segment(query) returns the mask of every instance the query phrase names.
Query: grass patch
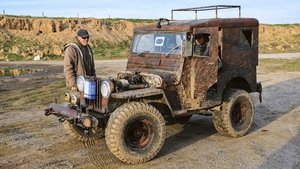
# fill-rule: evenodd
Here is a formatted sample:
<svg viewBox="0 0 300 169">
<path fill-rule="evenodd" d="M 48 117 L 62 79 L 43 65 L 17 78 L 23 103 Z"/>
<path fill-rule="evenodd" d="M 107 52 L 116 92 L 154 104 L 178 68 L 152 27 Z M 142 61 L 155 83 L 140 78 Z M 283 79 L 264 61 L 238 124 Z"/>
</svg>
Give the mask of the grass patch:
<svg viewBox="0 0 300 169">
<path fill-rule="evenodd" d="M 95 47 L 93 49 L 95 60 L 112 59 L 123 59 L 128 57 L 128 54 L 130 47 L 131 44 L 129 40 L 121 41 L 123 42 L 118 42 L 116 43 L 103 40 L 97 40 L 96 43 Z"/>
<path fill-rule="evenodd" d="M 3 47 L 4 45 L 4 52 L 9 52 L 9 51 L 12 47 L 13 46 L 18 46 L 21 51 L 27 50 L 27 48 L 39 46 L 40 45 L 36 42 L 21 38 L 17 37 L 14 37 L 10 38 L 11 39 L 5 41 Z"/>
<path fill-rule="evenodd" d="M 13 37 L 3 42 L 0 42 L 0 47 L 3 48 L 3 53 L 9 61 L 15 61 L 32 60 L 36 54 L 34 51 L 40 51 L 51 50 L 51 44 L 44 43 L 40 43 L 37 41 L 31 41 L 23 38 L 17 37 Z M 62 60 L 63 57 L 59 55 L 51 54 L 50 54 L 43 56 L 44 60 Z M 18 54 L 12 53 L 11 54 L 13 48 L 15 48 L 15 50 L 19 51 Z"/>
<path fill-rule="evenodd" d="M 45 60 L 61 60 L 64 58 L 60 55 L 51 54 L 46 56 L 42 59 Z"/>
<path fill-rule="evenodd" d="M 61 79 L 55 81 L 49 85 L 45 85 L 41 87 L 37 87 L 29 90 L 25 88 L 9 91 L 1 91 L 0 101 L 3 107 L 6 111 L 19 110 L 27 110 L 45 107 L 51 103 L 52 103 L 56 98 L 58 103 L 64 102 L 64 93 L 68 92 L 68 90 L 66 86 L 65 85 L 65 81 Z"/>
<path fill-rule="evenodd" d="M 101 39 L 99 39 L 92 43 L 94 44 L 92 48 L 94 54 L 95 60 L 114 59 L 124 59 L 128 57 L 129 49 L 130 51 L 131 42 L 130 40 L 126 40 L 119 42 L 112 42 Z M 31 52 L 27 51 L 29 48 L 33 48 L 37 50 L 37 51 L 41 50 L 42 51 L 49 45 L 45 44 L 44 45 L 36 44 L 33 42 L 20 38 L 14 37 L 9 40 L 5 41 L 2 45 L 2 46 L 4 50 L 4 54 L 8 60 L 13 61 L 15 61 L 32 60 L 34 56 L 30 55 L 26 58 L 23 56 L 17 54 L 11 53 L 10 54 L 10 49 L 14 46 L 18 47 L 20 51 L 26 51 L 30 53 Z M 50 54 L 43 57 L 43 60 L 63 60 L 63 56 L 52 54 Z M 129 36 L 128 39 L 132 39 Z"/>
<path fill-rule="evenodd" d="M 271 24 L 266 24 L 264 25 L 275 26 L 281 26 L 286 27 L 295 26 L 299 26 L 300 24 L 299 23 L 295 23 L 293 24 L 275 24 L 269 25 Z"/>
<path fill-rule="evenodd" d="M 153 23 L 158 21 L 158 19 L 137 19 L 129 18 L 131 19 L 121 18 L 104 18 L 99 20 L 108 21 L 116 22 L 119 21 L 123 21 L 123 20 L 135 23 L 142 23 L 140 22 L 149 23 Z"/>
<path fill-rule="evenodd" d="M 10 61 L 20 61 L 24 60 L 24 57 L 23 56 L 12 53 L 8 53 L 7 55 L 7 59 Z"/>
<path fill-rule="evenodd" d="M 33 19 L 42 19 L 59 20 L 88 20 L 92 18 L 87 18 L 69 17 L 57 17 L 39 16 L 21 15 L 1 15 L 0 13 L 0 18 L 1 16 L 4 17 L 16 18 Z M 100 19 L 96 18 L 94 19 L 105 21 L 109 21 L 116 22 L 125 20 L 130 22 L 137 23 L 144 22 L 148 23 L 152 23 L 158 21 L 158 19 L 146 19 L 128 18 L 102 18 Z"/>
<path fill-rule="evenodd" d="M 271 72 L 278 71 L 295 72 L 300 72 L 300 59 L 259 59 L 259 67 L 261 67 L 261 68 Z"/>
</svg>

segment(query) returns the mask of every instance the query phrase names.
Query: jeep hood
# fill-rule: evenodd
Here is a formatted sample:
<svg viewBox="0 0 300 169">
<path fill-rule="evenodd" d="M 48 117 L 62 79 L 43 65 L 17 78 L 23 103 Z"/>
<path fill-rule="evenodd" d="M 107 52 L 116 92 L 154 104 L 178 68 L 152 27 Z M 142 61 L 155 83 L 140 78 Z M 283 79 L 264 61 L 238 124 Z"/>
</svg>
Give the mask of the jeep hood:
<svg viewBox="0 0 300 169">
<path fill-rule="evenodd" d="M 148 57 L 130 56 L 128 60 L 127 67 L 127 71 L 143 72 L 160 76 L 166 86 L 172 86 L 180 84 L 182 72 L 182 67 L 184 60 L 184 58 L 180 57 L 174 57 L 176 56 L 170 57 Z"/>
</svg>

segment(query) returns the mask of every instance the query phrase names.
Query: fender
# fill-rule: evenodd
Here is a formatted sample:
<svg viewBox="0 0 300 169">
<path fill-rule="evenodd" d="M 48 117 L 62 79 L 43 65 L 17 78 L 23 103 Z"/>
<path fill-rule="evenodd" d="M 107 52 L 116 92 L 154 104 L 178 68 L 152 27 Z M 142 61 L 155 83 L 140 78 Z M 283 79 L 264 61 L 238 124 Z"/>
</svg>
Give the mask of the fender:
<svg viewBox="0 0 300 169">
<path fill-rule="evenodd" d="M 161 95 L 161 97 L 159 100 L 155 100 L 154 102 L 166 104 L 169 109 L 173 117 L 175 114 L 164 92 L 162 89 L 158 89 L 153 87 L 149 88 L 146 88 L 128 91 L 121 92 L 117 93 L 112 93 L 111 96 L 112 98 L 117 99 L 134 99 L 143 98 L 151 96 L 156 96 Z M 146 99 L 146 100 L 150 101 L 147 99 Z"/>
<path fill-rule="evenodd" d="M 116 93 L 112 93 L 111 96 L 112 98 L 119 99 L 133 99 L 146 97 L 151 96 L 157 95 L 164 94 L 163 90 L 162 89 L 152 88 L 144 88 L 142 89 L 132 90 Z"/>
</svg>

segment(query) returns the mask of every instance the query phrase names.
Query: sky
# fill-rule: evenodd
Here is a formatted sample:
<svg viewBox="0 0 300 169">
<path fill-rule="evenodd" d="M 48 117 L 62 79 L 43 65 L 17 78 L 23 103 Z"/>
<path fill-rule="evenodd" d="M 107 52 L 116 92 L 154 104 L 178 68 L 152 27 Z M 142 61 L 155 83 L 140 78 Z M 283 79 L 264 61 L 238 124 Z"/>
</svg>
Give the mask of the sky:
<svg viewBox="0 0 300 169">
<path fill-rule="evenodd" d="M 138 0 L 69 0 L 0 0 L 0 14 L 15 15 L 58 17 L 94 17 L 99 19 L 104 18 L 116 18 L 139 19 L 146 19 L 171 18 L 171 9 L 198 7 L 214 5 L 241 5 L 241 16 L 249 18 L 257 18 L 260 23 L 271 24 L 285 24 L 300 23 L 300 0 L 218 0 Z M 196 14 L 192 12 L 174 12 L 174 19 L 194 19 Z M 219 12 L 219 17 L 238 17 L 238 9 L 227 9 Z M 197 18 L 210 18 L 215 17 L 215 13 L 213 11 L 201 13 L 199 11 Z"/>
</svg>

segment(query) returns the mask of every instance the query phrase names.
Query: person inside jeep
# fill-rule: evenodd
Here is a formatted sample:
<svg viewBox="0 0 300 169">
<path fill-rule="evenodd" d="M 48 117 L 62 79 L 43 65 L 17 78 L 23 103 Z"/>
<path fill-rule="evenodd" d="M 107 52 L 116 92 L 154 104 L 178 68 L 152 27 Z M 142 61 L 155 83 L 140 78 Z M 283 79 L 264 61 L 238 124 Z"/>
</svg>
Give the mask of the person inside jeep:
<svg viewBox="0 0 300 169">
<path fill-rule="evenodd" d="M 194 54 L 199 55 L 205 56 L 209 56 L 209 34 L 203 33 L 199 33 L 201 34 L 196 34 L 195 36 L 194 53 Z"/>
</svg>

